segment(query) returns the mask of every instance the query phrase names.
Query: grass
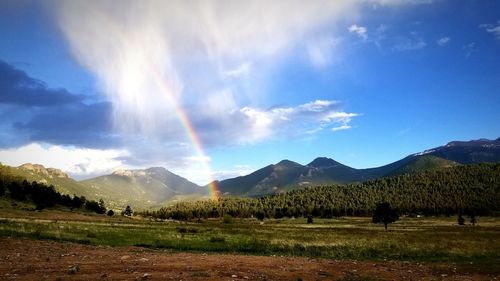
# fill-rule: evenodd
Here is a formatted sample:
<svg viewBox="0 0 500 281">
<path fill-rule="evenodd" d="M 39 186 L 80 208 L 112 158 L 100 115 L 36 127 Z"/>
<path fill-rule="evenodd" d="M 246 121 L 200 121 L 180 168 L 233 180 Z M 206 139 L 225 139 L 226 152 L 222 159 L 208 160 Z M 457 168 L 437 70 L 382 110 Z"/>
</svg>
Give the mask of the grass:
<svg viewBox="0 0 500 281">
<path fill-rule="evenodd" d="M 124 246 L 130 245 L 188 251 L 229 252 L 270 255 L 274 254 L 342 259 L 448 261 L 500 261 L 500 220 L 493 218 L 480 218 L 477 226 L 457 226 L 453 218 L 405 218 L 389 226 L 389 231 L 384 231 L 383 226 L 372 224 L 368 218 L 346 218 L 322 220 L 316 219 L 314 224 L 307 224 L 305 219 L 284 219 L 267 221 L 263 224 L 251 219 L 233 219 L 233 223 L 227 224 L 219 220 L 207 220 L 200 223 L 172 222 L 154 222 L 146 220 L 129 220 L 123 221 L 100 217 L 95 221 L 53 220 L 14 218 L 0 220 L 0 236 L 25 237 L 66 241 L 98 245 Z"/>
<path fill-rule="evenodd" d="M 337 259 L 438 261 L 468 264 L 473 263 L 487 266 L 500 263 L 500 219 L 492 217 L 480 217 L 476 226 L 457 226 L 455 217 L 423 218 L 404 218 L 390 225 L 388 231 L 384 231 L 383 226 L 372 224 L 370 218 L 356 218 L 314 219 L 314 224 L 307 224 L 305 218 L 268 220 L 263 224 L 254 219 L 243 219 L 231 218 L 230 223 L 226 220 L 204 220 L 200 222 L 161 222 L 142 219 L 130 219 L 119 216 L 110 218 L 104 215 L 70 212 L 66 210 L 45 210 L 41 212 L 33 212 L 33 206 L 23 204 L 13 207 L 10 203 L 0 200 L 0 232 L 1 237 L 25 237 L 37 239 L 47 239 L 97 245 L 126 246 L 132 245 L 153 248 L 159 248 L 183 251 L 224 252 L 265 255 L 283 255 L 317 257 Z"/>
</svg>

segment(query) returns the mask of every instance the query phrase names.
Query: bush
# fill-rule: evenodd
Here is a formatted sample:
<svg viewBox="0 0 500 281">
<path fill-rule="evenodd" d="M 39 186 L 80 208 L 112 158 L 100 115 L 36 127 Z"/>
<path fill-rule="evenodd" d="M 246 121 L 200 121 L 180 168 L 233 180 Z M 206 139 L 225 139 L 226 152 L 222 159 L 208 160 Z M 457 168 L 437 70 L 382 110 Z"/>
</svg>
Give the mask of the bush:
<svg viewBox="0 0 500 281">
<path fill-rule="evenodd" d="M 114 216 L 114 211 L 110 209 L 107 213 L 107 215 L 111 217 Z"/>
<path fill-rule="evenodd" d="M 231 215 L 227 214 L 225 214 L 223 218 L 223 223 L 228 224 L 234 223 L 233 222 L 233 217 Z"/>
<path fill-rule="evenodd" d="M 312 224 L 313 222 L 313 218 L 310 214 L 307 218 L 307 222 L 308 224 Z"/>
<path fill-rule="evenodd" d="M 73 198 L 71 203 L 71 207 L 76 208 L 81 208 L 86 202 L 86 198 L 83 196 L 78 197 L 78 196 L 75 195 Z"/>
<path fill-rule="evenodd" d="M 90 200 L 85 203 L 86 208 L 89 210 L 94 212 L 98 214 L 102 214 L 106 213 L 106 209 L 102 200 L 99 201 L 101 202 L 95 202 L 97 201 Z"/>
<path fill-rule="evenodd" d="M 5 186 L 4 182 L 0 179 L 0 196 L 6 195 L 5 194 Z"/>
<path fill-rule="evenodd" d="M 260 211 L 259 210 L 256 214 L 256 218 L 261 221 L 263 221 L 265 217 L 265 216 L 264 212 Z"/>
<path fill-rule="evenodd" d="M 214 243 L 221 243 L 225 242 L 225 238 L 223 237 L 211 237 L 209 240 L 209 242 Z"/>
<path fill-rule="evenodd" d="M 127 216 L 131 216 L 133 215 L 133 211 L 131 207 L 128 204 L 125 209 L 122 213 L 122 215 Z"/>
</svg>

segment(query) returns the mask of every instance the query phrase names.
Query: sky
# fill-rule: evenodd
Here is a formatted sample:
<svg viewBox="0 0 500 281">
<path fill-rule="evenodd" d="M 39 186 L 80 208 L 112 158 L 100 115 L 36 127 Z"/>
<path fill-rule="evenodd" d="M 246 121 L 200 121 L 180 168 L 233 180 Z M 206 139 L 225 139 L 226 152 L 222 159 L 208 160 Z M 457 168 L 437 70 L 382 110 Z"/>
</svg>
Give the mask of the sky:
<svg viewBox="0 0 500 281">
<path fill-rule="evenodd" d="M 199 184 L 246 174 L 285 158 L 305 165 L 317 157 L 328 157 L 355 168 L 375 167 L 393 162 L 413 153 L 442 145 L 454 140 L 497 139 L 500 135 L 500 2 L 452 0 L 276 1 L 11 1 L 0 1 L 0 161 L 11 166 L 29 162 L 62 169 L 78 180 L 108 173 L 119 168 L 135 169 L 162 166 Z"/>
</svg>

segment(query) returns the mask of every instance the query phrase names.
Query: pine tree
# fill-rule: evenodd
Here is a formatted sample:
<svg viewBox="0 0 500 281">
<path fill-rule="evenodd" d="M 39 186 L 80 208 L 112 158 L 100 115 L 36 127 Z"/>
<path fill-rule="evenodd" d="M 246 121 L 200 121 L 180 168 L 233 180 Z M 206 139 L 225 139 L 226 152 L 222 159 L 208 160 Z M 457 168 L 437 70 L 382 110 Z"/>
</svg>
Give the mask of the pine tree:
<svg viewBox="0 0 500 281">
<path fill-rule="evenodd" d="M 372 222 L 375 223 L 383 223 L 385 228 L 386 231 L 387 229 L 387 225 L 390 223 L 394 222 L 399 219 L 399 215 L 396 210 L 391 207 L 389 203 L 381 203 L 377 204 L 377 206 L 373 215 Z"/>
</svg>

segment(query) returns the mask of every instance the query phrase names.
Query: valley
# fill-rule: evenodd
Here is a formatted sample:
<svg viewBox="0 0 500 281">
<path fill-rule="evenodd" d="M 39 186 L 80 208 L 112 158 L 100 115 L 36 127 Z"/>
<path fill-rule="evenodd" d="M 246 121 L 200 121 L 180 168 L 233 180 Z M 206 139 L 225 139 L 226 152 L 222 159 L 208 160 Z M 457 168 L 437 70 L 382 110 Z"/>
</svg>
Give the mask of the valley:
<svg viewBox="0 0 500 281">
<path fill-rule="evenodd" d="M 497 265 L 500 260 L 500 219 L 500 164 L 495 161 L 500 141 L 453 142 L 443 147 L 415 154 L 382 167 L 367 169 L 355 169 L 324 157 L 317 158 L 306 166 L 287 160 L 268 166 L 246 176 L 219 181 L 220 199 L 209 199 L 206 189 L 160 167 L 141 170 L 117 170 L 110 174 L 82 181 L 75 181 L 62 171 L 33 164 L 25 164 L 19 167 L 0 166 L 0 243 L 5 250 L 0 254 L 0 279 L 20 278 L 24 280 L 53 279 L 85 280 L 134 278 L 138 280 L 246 280 L 376 280 L 405 279 L 410 271 L 414 279 L 489 280 L 500 277 Z M 385 201 L 398 215 L 388 223 L 388 228 L 376 223 L 374 209 Z M 451 160 L 432 155 L 443 150 Z M 94 263 L 92 256 L 97 256 L 105 262 Z M 124 210 L 127 205 L 132 206 L 129 214 Z"/>
</svg>

